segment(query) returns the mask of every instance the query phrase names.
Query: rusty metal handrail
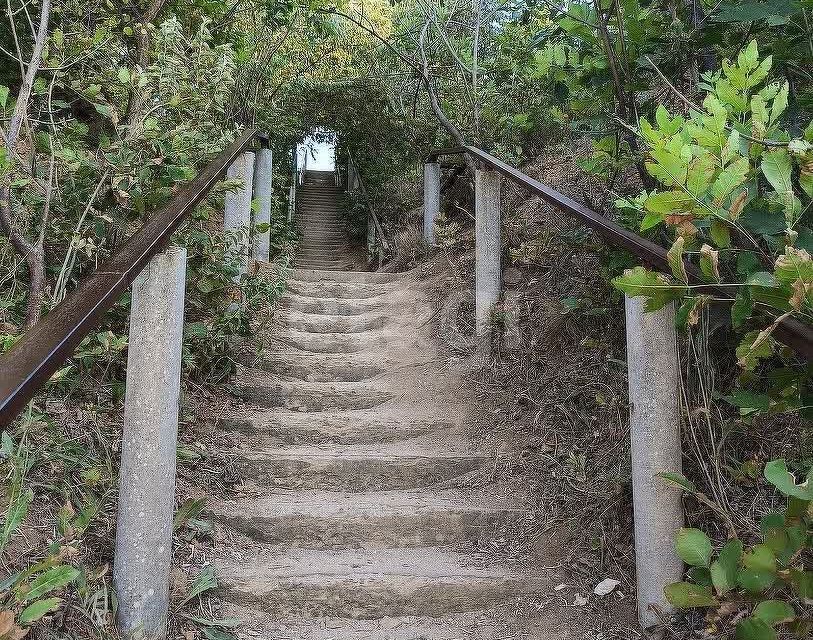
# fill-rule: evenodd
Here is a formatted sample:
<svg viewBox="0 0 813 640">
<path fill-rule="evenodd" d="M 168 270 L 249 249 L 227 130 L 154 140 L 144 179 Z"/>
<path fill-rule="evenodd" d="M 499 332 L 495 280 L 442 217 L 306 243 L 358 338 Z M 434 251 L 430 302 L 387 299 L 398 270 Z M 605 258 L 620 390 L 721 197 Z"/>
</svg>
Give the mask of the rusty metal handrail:
<svg viewBox="0 0 813 640">
<path fill-rule="evenodd" d="M 524 187 L 558 209 L 572 216 L 597 233 L 611 245 L 628 251 L 653 268 L 669 273 L 670 269 L 665 248 L 632 232 L 609 219 L 566 196 L 477 147 L 463 146 L 436 150 L 429 153 L 428 160 L 435 161 L 442 156 L 467 154 L 516 183 Z M 775 330 L 773 335 L 808 361 L 813 361 L 813 327 L 794 318 L 785 318 Z M 700 285 L 704 291 L 727 297 L 735 297 L 723 286 L 710 284 L 703 279 L 702 272 L 687 261 L 685 267 L 691 282 Z"/>
<path fill-rule="evenodd" d="M 101 318 L 116 302 L 154 255 L 162 250 L 172 235 L 195 207 L 208 193 L 239 154 L 246 150 L 259 135 L 262 144 L 264 139 L 256 130 L 250 129 L 209 163 L 199 174 L 164 207 L 155 213 L 129 238 L 127 242 L 58 305 L 22 336 L 8 352 L 0 356 L 0 428 L 7 427 L 25 405 L 70 356 L 79 344 L 98 323 Z"/>
</svg>

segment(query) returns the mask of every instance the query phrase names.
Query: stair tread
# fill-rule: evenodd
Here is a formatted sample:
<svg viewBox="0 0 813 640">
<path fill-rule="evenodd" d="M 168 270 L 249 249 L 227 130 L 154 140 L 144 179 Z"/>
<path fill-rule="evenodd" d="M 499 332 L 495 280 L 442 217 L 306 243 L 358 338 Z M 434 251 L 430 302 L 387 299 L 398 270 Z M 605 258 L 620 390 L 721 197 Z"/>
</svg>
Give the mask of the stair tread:
<svg viewBox="0 0 813 640">
<path fill-rule="evenodd" d="M 428 511 L 489 512 L 515 511 L 519 513 L 527 513 L 527 509 L 508 505 L 503 501 L 487 501 L 480 495 L 474 503 L 468 492 L 456 488 L 446 489 L 424 489 L 369 491 L 358 493 L 337 491 L 301 490 L 274 490 L 264 497 L 213 502 L 208 505 L 218 515 L 236 514 L 249 518 L 285 517 L 298 515 L 329 518 L 343 517 L 350 518 L 367 515 L 382 516 L 405 514 L 412 516 Z"/>
<path fill-rule="evenodd" d="M 437 460 L 486 460 L 490 457 L 482 452 L 463 449 L 450 449 L 447 444 L 441 451 L 431 446 L 403 451 L 401 442 L 396 443 L 383 443 L 356 445 L 322 445 L 314 444 L 263 449 L 255 448 L 241 452 L 242 457 L 253 460 L 309 459 L 330 460 L 373 460 L 390 462 L 394 461 Z"/>
<path fill-rule="evenodd" d="M 351 582 L 361 578 L 385 581 L 389 578 L 416 578 L 437 581 L 455 581 L 503 579 L 517 579 L 531 583 L 539 581 L 547 583 L 547 575 L 543 573 L 534 574 L 526 570 L 519 572 L 474 554 L 461 553 L 439 548 L 425 548 L 419 553 L 406 549 L 320 550 L 288 550 L 276 553 L 263 549 L 255 557 L 235 564 L 222 572 L 225 580 L 238 582 L 247 581 L 260 588 L 272 588 L 289 579 L 302 582 Z"/>
<path fill-rule="evenodd" d="M 226 617 L 237 617 L 252 621 L 253 631 L 245 636 L 240 635 L 240 640 L 458 640 L 564 640 L 574 637 L 569 632 L 569 625 L 559 629 L 551 628 L 549 620 L 537 620 L 496 609 L 456 613 L 435 617 L 417 615 L 413 616 L 389 616 L 371 620 L 364 620 L 335 617 L 322 618 L 317 625 L 300 617 L 281 617 L 269 614 L 259 609 L 226 603 Z M 575 628 L 583 627 L 581 615 L 576 609 L 573 613 Z"/>
</svg>

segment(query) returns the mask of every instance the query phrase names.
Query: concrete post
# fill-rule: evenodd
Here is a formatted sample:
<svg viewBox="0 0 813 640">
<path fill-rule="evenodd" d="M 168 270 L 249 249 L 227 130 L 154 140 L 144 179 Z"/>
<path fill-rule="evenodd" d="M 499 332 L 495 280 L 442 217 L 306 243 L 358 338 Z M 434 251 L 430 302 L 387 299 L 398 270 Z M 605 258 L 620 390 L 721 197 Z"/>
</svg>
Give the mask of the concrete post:
<svg viewBox="0 0 813 640">
<path fill-rule="evenodd" d="M 117 622 L 123 638 L 164 638 L 166 631 L 172 547 L 173 519 L 186 264 L 186 249 L 173 247 L 155 256 L 133 283 L 132 291 L 118 510 L 113 579 L 118 602 Z"/>
<path fill-rule="evenodd" d="M 631 437 L 632 479 L 639 621 L 645 629 L 660 622 L 657 612 L 669 613 L 672 609 L 664 597 L 664 586 L 682 580 L 683 564 L 675 551 L 674 538 L 677 530 L 685 525 L 680 490 L 654 476 L 662 472 L 682 473 L 682 452 L 680 428 L 680 371 L 677 354 L 674 306 L 670 304 L 656 312 L 644 313 L 644 297 L 626 297 L 626 331 Z"/>
<path fill-rule="evenodd" d="M 239 246 L 240 262 L 240 271 L 234 278 L 234 283 L 239 283 L 241 279 L 248 271 L 250 253 L 249 249 L 251 218 L 251 207 L 253 195 L 253 183 L 255 156 L 254 152 L 243 152 L 227 170 L 227 180 L 240 180 L 244 183 L 235 190 L 226 193 L 225 202 L 224 231 L 240 232 L 241 241 Z"/>
<path fill-rule="evenodd" d="M 501 225 L 500 200 L 501 178 L 495 171 L 476 169 L 475 174 L 475 305 L 476 335 L 481 346 L 489 346 L 491 334 L 491 316 L 493 308 L 499 302 L 501 283 L 501 246 L 500 229 Z"/>
<path fill-rule="evenodd" d="M 435 245 L 435 224 L 440 212 L 441 168 L 439 163 L 435 162 L 431 162 L 424 165 L 424 238 L 427 243 L 431 245 Z"/>
<path fill-rule="evenodd" d="M 272 175 L 273 159 L 272 150 L 264 146 L 257 153 L 254 175 L 254 196 L 257 203 L 254 225 L 270 225 L 271 221 L 272 197 Z M 270 228 L 264 231 L 259 231 L 255 230 L 253 245 L 253 258 L 259 262 L 268 262 L 270 258 Z"/>
</svg>

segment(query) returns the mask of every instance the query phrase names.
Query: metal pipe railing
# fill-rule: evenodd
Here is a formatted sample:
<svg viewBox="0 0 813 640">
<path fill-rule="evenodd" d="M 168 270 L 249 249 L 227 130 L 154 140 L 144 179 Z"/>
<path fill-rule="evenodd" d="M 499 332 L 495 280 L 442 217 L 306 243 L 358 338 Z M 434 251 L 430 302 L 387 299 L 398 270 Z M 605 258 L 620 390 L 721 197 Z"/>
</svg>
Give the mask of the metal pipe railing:
<svg viewBox="0 0 813 640">
<path fill-rule="evenodd" d="M 384 233 L 383 228 L 373 206 L 366 187 L 360 174 L 355 168 L 351 153 L 348 150 L 348 165 L 354 167 L 353 173 L 357 179 L 359 191 L 367 205 L 369 216 L 373 223 L 375 231 L 375 242 L 380 245 L 382 251 L 386 253 L 391 249 Z M 350 181 L 348 176 L 348 190 L 352 189 L 353 185 L 349 183 Z"/>
<path fill-rule="evenodd" d="M 251 129 L 244 132 L 236 141 L 217 156 L 181 191 L 164 207 L 155 213 L 129 238 L 127 242 L 58 305 L 20 338 L 8 352 L 0 356 L 0 429 L 7 427 L 25 405 L 50 378 L 98 323 L 103 315 L 112 307 L 150 260 L 166 246 L 170 238 L 199 202 L 203 200 L 234 160 L 258 139 L 258 131 Z"/>
<path fill-rule="evenodd" d="M 566 196 L 477 147 L 465 146 L 435 150 L 430 153 L 427 160 L 434 163 L 440 156 L 459 155 L 468 155 L 484 166 L 494 170 L 538 196 L 561 211 L 572 216 L 597 233 L 612 246 L 627 250 L 649 266 L 667 273 L 671 271 L 667 257 L 667 249 L 628 230 L 613 221 Z M 773 334 L 779 340 L 791 348 L 807 361 L 813 361 L 813 327 L 794 318 L 786 318 L 779 323 Z M 695 284 L 697 292 L 705 292 L 733 300 L 737 292 L 729 292 L 724 285 L 710 284 L 703 279 L 701 270 L 686 261 L 685 266 L 690 282 Z"/>
</svg>

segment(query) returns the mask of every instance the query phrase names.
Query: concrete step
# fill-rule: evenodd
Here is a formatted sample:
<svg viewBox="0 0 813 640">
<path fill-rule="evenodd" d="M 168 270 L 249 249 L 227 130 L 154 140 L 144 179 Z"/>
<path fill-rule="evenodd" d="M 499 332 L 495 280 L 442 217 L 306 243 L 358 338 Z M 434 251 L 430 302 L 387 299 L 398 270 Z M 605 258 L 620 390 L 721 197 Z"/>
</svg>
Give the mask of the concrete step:
<svg viewBox="0 0 813 640">
<path fill-rule="evenodd" d="M 381 283 L 395 283 L 404 278 L 408 277 L 408 273 L 395 273 L 352 271 L 347 271 L 340 274 L 329 272 L 326 273 L 320 270 L 295 268 L 291 272 L 291 279 L 299 281 L 318 282 Z"/>
<path fill-rule="evenodd" d="M 549 619 L 508 616 L 502 611 L 492 613 L 480 611 L 467 612 L 436 617 L 420 616 L 387 617 L 369 620 L 356 620 L 344 618 L 327 618 L 304 620 L 300 617 L 290 618 L 280 618 L 259 610 L 227 603 L 224 617 L 233 617 L 252 621 L 253 630 L 245 635 L 238 629 L 238 640 L 480 640 L 574 640 L 569 626 L 553 629 Z M 574 612 L 573 628 L 584 628 L 584 621 Z"/>
<path fill-rule="evenodd" d="M 264 543 L 306 549 L 352 549 L 425 547 L 483 541 L 501 534 L 510 519 L 514 522 L 534 516 L 525 509 L 510 509 L 504 504 L 498 507 L 491 505 L 479 497 L 472 498 L 467 492 L 454 489 L 439 490 L 413 490 L 352 493 L 329 491 L 293 491 L 277 490 L 262 498 L 212 503 L 210 507 L 218 520 L 246 536 Z"/>
<path fill-rule="evenodd" d="M 317 333 L 304 331 L 299 328 L 279 326 L 273 336 L 273 340 L 269 345 L 267 351 L 271 353 L 286 353 L 291 354 L 291 348 L 313 354 L 357 354 L 364 351 L 368 353 L 377 348 L 384 348 L 389 343 L 397 340 L 397 335 L 383 330 L 371 330 L 363 334 L 353 333 Z M 345 302 L 352 305 L 371 304 L 368 300 L 361 301 L 357 300 Z M 338 315 L 343 316 L 360 314 L 352 314 L 332 313 L 323 315 Z M 326 303 L 335 302 L 330 299 L 318 299 Z M 337 305 L 335 310 L 340 311 Z"/>
<path fill-rule="evenodd" d="M 347 239 L 347 229 L 343 227 L 323 225 L 315 226 L 317 225 L 297 224 L 298 228 L 304 237 L 339 237 Z"/>
<path fill-rule="evenodd" d="M 377 312 L 382 309 L 382 304 L 374 299 L 362 299 L 358 300 L 319 298 L 303 296 L 287 291 L 281 298 L 279 308 L 293 310 L 311 314 L 351 316 Z"/>
<path fill-rule="evenodd" d="M 302 242 L 313 242 L 318 243 L 320 240 L 327 244 L 338 244 L 343 246 L 349 244 L 348 236 L 344 230 L 337 230 L 333 231 L 329 230 L 317 230 L 306 228 L 302 229 Z"/>
<path fill-rule="evenodd" d="M 308 333 L 359 333 L 384 328 L 389 321 L 389 317 L 381 314 L 370 315 L 366 314 L 358 316 L 334 316 L 302 313 L 297 311 L 287 309 L 278 311 L 275 315 L 275 322 Z"/>
<path fill-rule="evenodd" d="M 334 255 L 338 257 L 343 257 L 349 248 L 349 244 L 347 238 L 335 239 L 331 239 L 323 236 L 318 238 L 314 237 L 307 238 L 303 238 L 296 256 L 303 256 L 320 254 L 329 255 Z"/>
<path fill-rule="evenodd" d="M 278 407 L 305 412 L 315 412 L 340 409 L 368 409 L 377 407 L 392 398 L 391 394 L 372 385 L 355 382 L 335 382 L 327 383 L 283 380 L 270 375 L 266 371 L 241 367 L 232 392 L 239 398 L 260 406 L 271 407 Z"/>
<path fill-rule="evenodd" d="M 221 418 L 218 427 L 225 431 L 244 434 L 251 442 L 255 440 L 267 447 L 272 446 L 311 444 L 335 444 L 386 443 L 452 429 L 454 424 L 425 414 L 400 410 L 394 413 L 378 408 L 363 410 L 328 411 L 310 414 L 274 408 L 250 407 L 250 411 L 236 410 Z"/>
<path fill-rule="evenodd" d="M 351 260 L 347 256 L 347 251 L 344 249 L 313 249 L 306 246 L 302 246 L 294 258 L 299 261 L 316 262 L 343 262 Z"/>
<path fill-rule="evenodd" d="M 334 283 L 318 282 L 316 283 L 292 280 L 287 282 L 287 290 L 300 295 L 317 298 L 360 299 L 368 299 L 383 296 L 396 290 L 395 286 L 383 284 L 349 283 Z"/>
<path fill-rule="evenodd" d="M 289 354 L 279 354 L 265 353 L 258 356 L 237 358 L 241 364 L 273 373 L 280 378 L 313 382 L 359 382 L 369 380 L 382 373 L 382 367 L 374 362 L 349 362 L 345 354 L 302 354 L 293 361 Z M 313 356 L 324 356 L 318 367 L 314 365 Z"/>
<path fill-rule="evenodd" d="M 488 460 L 481 454 L 453 449 L 450 444 L 441 452 L 426 446 L 410 445 L 410 450 L 405 449 L 403 441 L 383 444 L 341 445 L 306 445 L 274 449 L 245 451 L 234 461 L 244 478 L 260 486 L 293 489 L 311 489 L 355 492 L 409 489 L 432 486 L 442 482 L 457 487 L 462 481 L 461 477 L 481 469 Z"/>
<path fill-rule="evenodd" d="M 346 230 L 342 229 L 330 230 L 332 229 L 317 229 L 301 226 L 299 228 L 302 242 L 316 242 L 323 241 L 328 244 L 340 244 L 345 245 L 350 241 Z"/>
<path fill-rule="evenodd" d="M 362 619 L 416 615 L 435 617 L 453 613 L 477 610 L 517 597 L 538 595 L 548 584 L 542 576 L 534 577 L 492 566 L 478 566 L 474 557 L 429 548 L 419 553 L 408 550 L 389 550 L 333 551 L 305 551 L 269 556 L 265 553 L 223 570 L 219 577 L 228 600 L 255 607 L 277 616 L 299 616 L 306 618 L 325 616 Z"/>
<path fill-rule="evenodd" d="M 311 269 L 327 271 L 345 270 L 349 268 L 352 264 L 350 260 L 328 260 L 304 259 L 295 261 L 295 266 L 299 268 Z"/>
</svg>

